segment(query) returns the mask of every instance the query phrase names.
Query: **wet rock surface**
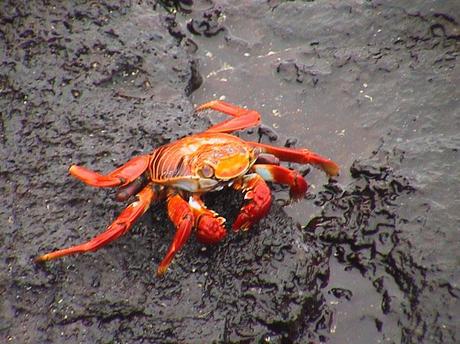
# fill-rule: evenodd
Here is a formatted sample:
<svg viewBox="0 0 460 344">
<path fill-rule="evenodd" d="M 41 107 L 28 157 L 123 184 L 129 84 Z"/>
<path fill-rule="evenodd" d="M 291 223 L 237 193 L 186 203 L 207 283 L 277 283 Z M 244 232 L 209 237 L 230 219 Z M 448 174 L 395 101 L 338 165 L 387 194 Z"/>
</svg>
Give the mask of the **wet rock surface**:
<svg viewBox="0 0 460 344">
<path fill-rule="evenodd" d="M 412 1 L 384 2 L 330 1 L 206 2 L 197 1 L 145 2 L 128 5 L 123 1 L 57 5 L 2 3 L 0 10 L 0 152 L 1 156 L 0 185 L 4 201 L 1 208 L 0 337 L 14 343 L 89 342 L 175 343 L 180 342 L 286 343 L 325 342 L 335 343 L 406 342 L 456 343 L 459 339 L 459 201 L 458 197 L 460 129 L 459 116 L 460 101 L 458 63 L 460 29 L 457 2 L 449 1 L 430 6 Z M 206 247 L 192 239 L 162 279 L 155 277 L 155 271 L 174 233 L 162 204 L 155 205 L 128 234 L 95 253 L 70 257 L 37 266 L 31 260 L 38 254 L 82 242 L 104 229 L 125 205 L 114 201 L 115 192 L 87 187 L 67 176 L 68 165 L 77 163 L 105 172 L 152 148 L 208 127 L 207 117 L 193 115 L 193 104 L 220 97 L 261 110 L 265 127 L 241 135 L 279 145 L 309 146 L 337 160 L 344 167 L 340 178 L 328 182 L 318 170 L 302 169 L 313 186 L 307 198 L 293 205 L 286 201 L 287 190 L 274 186 L 275 201 L 269 215 L 249 233 L 232 234 L 218 246 Z M 241 195 L 226 191 L 206 196 L 207 205 L 232 221 L 241 203 Z"/>
</svg>

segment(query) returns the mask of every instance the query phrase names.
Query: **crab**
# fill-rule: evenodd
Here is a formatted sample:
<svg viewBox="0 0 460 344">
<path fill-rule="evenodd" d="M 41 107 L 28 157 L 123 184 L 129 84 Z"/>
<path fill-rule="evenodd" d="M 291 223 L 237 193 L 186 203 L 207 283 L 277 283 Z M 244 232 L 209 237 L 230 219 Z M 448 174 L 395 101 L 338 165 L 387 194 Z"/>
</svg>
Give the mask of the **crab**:
<svg viewBox="0 0 460 344">
<path fill-rule="evenodd" d="M 307 192 L 308 184 L 299 172 L 280 165 L 280 161 L 310 164 L 320 168 L 329 176 L 336 176 L 339 171 L 339 166 L 330 160 L 306 149 L 278 147 L 256 142 L 246 141 L 230 133 L 258 125 L 261 121 L 261 116 L 257 111 L 240 107 L 226 102 L 216 100 L 204 104 L 196 108 L 197 112 L 211 109 L 233 117 L 211 127 L 204 132 L 186 137 L 154 149 L 151 153 L 135 157 L 120 167 L 105 175 L 73 164 L 68 171 L 72 176 L 88 185 L 96 187 L 120 187 L 115 197 L 119 201 L 126 201 L 134 196 L 135 200 L 127 206 L 106 230 L 87 242 L 45 254 L 36 258 L 36 262 L 43 262 L 69 255 L 97 250 L 126 233 L 154 202 L 165 201 L 169 218 L 176 228 L 173 240 L 158 267 L 157 274 L 162 275 L 166 272 L 177 252 L 182 249 L 194 230 L 198 240 L 206 244 L 216 244 L 226 237 L 225 219 L 206 207 L 202 199 L 203 194 L 229 187 L 244 193 L 245 201 L 232 226 L 233 231 L 248 230 L 269 212 L 272 198 L 267 182 L 279 183 L 289 186 L 291 199 L 299 199 Z"/>
</svg>

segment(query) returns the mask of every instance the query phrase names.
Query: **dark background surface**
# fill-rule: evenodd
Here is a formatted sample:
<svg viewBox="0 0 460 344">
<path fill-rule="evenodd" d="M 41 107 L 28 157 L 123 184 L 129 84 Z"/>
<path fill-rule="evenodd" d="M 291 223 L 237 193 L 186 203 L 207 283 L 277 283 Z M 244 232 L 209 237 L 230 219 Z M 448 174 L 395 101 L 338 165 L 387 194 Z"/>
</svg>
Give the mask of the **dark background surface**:
<svg viewBox="0 0 460 344">
<path fill-rule="evenodd" d="M 460 114 L 459 73 L 460 7 L 457 1 L 327 1 L 205 1 L 161 2 L 80 2 L 76 4 L 45 2 L 2 2 L 0 9 L 0 186 L 3 201 L 0 211 L 0 341 L 16 343 L 200 343 L 204 342 L 265 343 L 400 343 L 454 343 L 459 341 L 459 246 Z M 282 146 L 288 140 L 333 158 L 342 166 L 341 177 L 330 181 L 315 168 L 306 176 L 312 185 L 306 199 L 287 205 L 288 191 L 274 185 L 274 202 L 270 214 L 250 232 L 232 235 L 216 247 L 204 247 L 192 238 L 163 279 L 154 276 L 174 232 L 162 204 L 153 207 L 128 234 L 96 253 L 69 257 L 39 266 L 31 262 L 36 255 L 81 242 L 102 231 L 124 206 L 113 201 L 114 191 L 91 189 L 67 176 L 68 165 L 76 163 L 106 172 L 136 156 L 177 138 L 206 129 L 209 120 L 192 114 L 195 104 L 218 98 L 260 110 L 265 125 L 262 136 L 255 130 L 241 136 Z M 207 204 L 232 222 L 241 198 L 231 191 L 208 196 Z"/>
</svg>

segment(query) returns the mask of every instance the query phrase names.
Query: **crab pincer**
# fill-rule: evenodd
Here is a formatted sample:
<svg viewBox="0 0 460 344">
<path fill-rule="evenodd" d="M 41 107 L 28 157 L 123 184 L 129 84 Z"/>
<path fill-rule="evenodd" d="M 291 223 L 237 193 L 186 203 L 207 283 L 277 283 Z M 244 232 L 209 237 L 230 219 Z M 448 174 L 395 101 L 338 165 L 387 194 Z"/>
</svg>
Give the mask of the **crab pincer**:
<svg viewBox="0 0 460 344">
<path fill-rule="evenodd" d="M 244 199 L 246 200 L 246 204 L 241 209 L 232 227 L 234 231 L 242 230 L 245 231 L 249 229 L 262 218 L 266 216 L 270 209 L 272 197 L 269 187 L 260 175 L 253 173 L 245 176 L 235 183 L 233 187 L 237 190 L 240 190 L 245 193 Z"/>
</svg>

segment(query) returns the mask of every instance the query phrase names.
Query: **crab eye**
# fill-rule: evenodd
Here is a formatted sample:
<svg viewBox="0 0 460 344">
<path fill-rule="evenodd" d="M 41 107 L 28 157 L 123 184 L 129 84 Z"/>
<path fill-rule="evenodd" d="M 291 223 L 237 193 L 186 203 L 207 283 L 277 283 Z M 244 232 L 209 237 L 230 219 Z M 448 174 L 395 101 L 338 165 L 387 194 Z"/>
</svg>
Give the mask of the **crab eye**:
<svg viewBox="0 0 460 344">
<path fill-rule="evenodd" d="M 213 167 L 207 164 L 204 164 L 199 171 L 200 174 L 205 178 L 210 178 L 214 176 L 214 171 Z"/>
</svg>

